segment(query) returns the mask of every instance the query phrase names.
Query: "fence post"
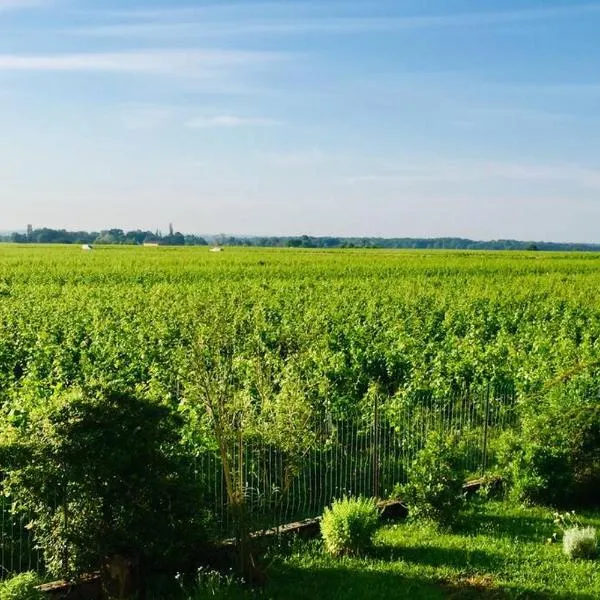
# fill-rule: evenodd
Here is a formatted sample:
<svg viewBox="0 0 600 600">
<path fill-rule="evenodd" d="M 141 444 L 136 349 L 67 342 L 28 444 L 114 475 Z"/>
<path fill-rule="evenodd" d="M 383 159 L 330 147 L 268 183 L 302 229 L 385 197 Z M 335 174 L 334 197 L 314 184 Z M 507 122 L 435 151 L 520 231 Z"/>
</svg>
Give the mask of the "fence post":
<svg viewBox="0 0 600 600">
<path fill-rule="evenodd" d="M 483 444 L 482 463 L 482 476 L 486 474 L 487 466 L 488 434 L 488 430 L 490 409 L 490 387 L 488 382 L 486 389 L 485 397 L 484 420 Z"/>
</svg>

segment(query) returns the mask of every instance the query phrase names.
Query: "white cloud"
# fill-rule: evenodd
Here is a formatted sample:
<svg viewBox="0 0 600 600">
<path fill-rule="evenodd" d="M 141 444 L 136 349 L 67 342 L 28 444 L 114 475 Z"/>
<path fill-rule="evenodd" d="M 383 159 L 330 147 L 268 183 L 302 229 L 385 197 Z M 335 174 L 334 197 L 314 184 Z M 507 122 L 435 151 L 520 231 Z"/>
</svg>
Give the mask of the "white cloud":
<svg viewBox="0 0 600 600">
<path fill-rule="evenodd" d="M 257 4 L 268 13 L 268 18 L 247 17 L 236 20 L 236 14 L 229 11 L 223 16 L 213 10 L 203 14 L 202 19 L 198 19 L 200 9 L 172 9 L 168 11 L 133 11 L 121 13 L 126 22 L 88 27 L 72 30 L 76 34 L 112 37 L 139 37 L 152 39 L 168 37 L 194 36 L 211 37 L 250 35 L 299 35 L 312 33 L 331 34 L 354 34 L 366 32 L 393 32 L 418 29 L 487 26 L 558 19 L 600 13 L 600 3 L 583 3 L 559 6 L 499 11 L 485 11 L 458 13 L 377 17 L 369 16 L 369 4 L 364 4 L 364 15 L 327 17 L 317 13 L 310 16 L 275 18 L 267 12 L 270 7 L 282 6 L 275 3 Z"/>
<path fill-rule="evenodd" d="M 76 12 L 87 17 L 132 20 L 138 19 L 157 20 L 163 22 L 177 20 L 187 20 L 200 17 L 224 17 L 234 15 L 248 15 L 262 12 L 285 11 L 312 8 L 320 8 L 316 5 L 310 6 L 303 0 L 296 2 L 292 0 L 266 1 L 248 1 L 237 3 L 228 3 L 216 0 L 200 5 L 189 6 L 181 5 L 173 5 L 161 8 L 123 8 L 82 9 Z"/>
<path fill-rule="evenodd" d="M 519 180 L 526 180 L 544 182 L 563 182 L 575 184 L 579 186 L 594 189 L 600 189 L 600 170 L 586 168 L 576 165 L 567 164 L 549 165 L 532 165 L 517 163 L 490 162 L 482 165 L 481 170 L 482 176 Z"/>
<path fill-rule="evenodd" d="M 252 65 L 259 65 L 279 60 L 282 56 L 274 53 L 215 49 L 203 50 L 167 50 L 161 49 L 126 52 L 61 54 L 49 55 L 28 55 L 6 54 L 0 55 L 0 71 L 33 71 L 84 72 L 139 73 L 169 75 L 214 76 L 224 69 Z"/>
<path fill-rule="evenodd" d="M 0 13 L 11 10 L 15 10 L 29 8 L 33 8 L 43 6 L 47 4 L 44 0 L 0 0 Z"/>
<path fill-rule="evenodd" d="M 326 154 L 319 148 L 315 147 L 305 151 L 273 153 L 264 153 L 259 155 L 259 159 L 272 166 L 286 168 L 302 167 L 315 165 L 321 163 L 326 160 Z"/>
<path fill-rule="evenodd" d="M 282 122 L 277 120 L 259 117 L 242 117 L 231 115 L 219 115 L 207 117 L 198 117 L 191 120 L 186 125 L 191 128 L 207 128 L 222 127 L 226 128 L 241 127 L 266 127 L 282 125 Z"/>
<path fill-rule="evenodd" d="M 468 162 L 460 162 L 425 165 L 406 165 L 396 169 L 389 168 L 382 171 L 369 174 L 354 176 L 345 179 L 341 182 L 348 185 L 363 184 L 438 183 L 442 182 L 451 183 L 461 183 L 494 180 L 528 181 L 541 183 L 566 183 L 589 189 L 600 189 L 600 170 L 588 168 L 570 164 L 560 164 L 552 165 L 519 163 L 496 161 L 482 162 L 478 161 Z"/>
<path fill-rule="evenodd" d="M 482 121 L 495 123 L 499 120 L 520 121 L 557 124 L 555 123 L 571 123 L 578 120 L 585 119 L 585 116 L 576 113 L 560 112 L 554 112 L 547 110 L 533 109 L 504 106 L 500 107 L 470 108 L 468 115 L 475 117 L 470 121 L 474 125 L 478 124 Z"/>
<path fill-rule="evenodd" d="M 283 125 L 282 121 L 261 117 L 245 117 L 227 113 L 219 113 L 218 109 L 208 108 L 209 116 L 192 117 L 194 110 L 189 107 L 178 105 L 168 105 L 139 103 L 125 104 L 120 108 L 118 116 L 127 129 L 138 130 L 155 130 L 170 125 L 178 127 L 205 128 L 268 127 Z"/>
<path fill-rule="evenodd" d="M 176 117 L 178 111 L 175 107 L 155 105 L 138 105 L 134 104 L 123 107 L 119 115 L 125 127 L 132 130 L 149 130 L 158 129 L 172 122 Z"/>
</svg>

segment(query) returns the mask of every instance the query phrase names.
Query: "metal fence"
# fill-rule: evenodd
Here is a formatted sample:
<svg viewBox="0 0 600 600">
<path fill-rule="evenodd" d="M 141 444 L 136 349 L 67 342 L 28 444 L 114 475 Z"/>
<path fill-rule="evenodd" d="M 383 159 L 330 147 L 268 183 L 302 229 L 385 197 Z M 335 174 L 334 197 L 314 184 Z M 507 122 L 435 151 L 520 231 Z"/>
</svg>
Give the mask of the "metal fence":
<svg viewBox="0 0 600 600">
<path fill-rule="evenodd" d="M 431 394 L 419 393 L 391 407 L 375 398 L 372 405 L 360 414 L 338 418 L 327 413 L 314 425 L 311 442 L 299 455 L 289 456 L 278 447 L 246 439 L 231 452 L 234 470 L 241 478 L 252 527 L 256 529 L 272 527 L 320 514 L 331 501 L 344 495 L 361 495 L 385 498 L 391 494 L 394 487 L 407 481 L 408 468 L 433 430 L 455 436 L 459 441 L 464 469 L 473 477 L 484 473 L 494 462 L 494 443 L 501 432 L 511 427 L 516 420 L 515 395 L 511 389 L 488 389 L 477 393 L 463 393 L 439 398 Z M 9 498 L 0 498 L 0 580 L 10 574 L 31 570 L 44 573 L 43 559 L 32 534 L 26 527 L 27 519 L 22 515 L 13 515 Z M 198 504 L 214 513 L 216 534 L 224 538 L 232 535 L 233 529 L 227 507 L 227 497 L 221 461 L 217 452 L 207 451 L 196 458 L 195 469 L 205 494 Z"/>
<path fill-rule="evenodd" d="M 244 492 L 253 527 L 257 529 L 271 527 L 318 515 L 333 499 L 348 495 L 362 495 L 383 498 L 389 497 L 396 486 L 407 481 L 409 467 L 432 431 L 455 436 L 459 444 L 463 468 L 471 478 L 484 474 L 494 462 L 494 444 L 500 433 L 515 423 L 515 396 L 512 389 L 487 389 L 478 393 L 458 394 L 442 398 L 423 393 L 406 399 L 402 404 L 391 409 L 376 402 L 365 414 L 339 419 L 326 415 L 316 427 L 313 443 L 298 457 L 289 457 L 277 447 L 247 440 L 232 449 L 233 469 L 242 476 Z M 227 499 L 220 458 L 214 452 L 207 452 L 198 458 L 197 471 L 208 493 L 205 502 L 214 508 L 219 536 L 228 537 L 233 531 L 227 508 Z"/>
<path fill-rule="evenodd" d="M 28 519 L 23 515 L 14 515 L 10 499 L 0 495 L 0 581 L 12 574 L 28 571 L 44 572 L 42 552 L 37 548 L 33 534 L 27 527 Z"/>
</svg>

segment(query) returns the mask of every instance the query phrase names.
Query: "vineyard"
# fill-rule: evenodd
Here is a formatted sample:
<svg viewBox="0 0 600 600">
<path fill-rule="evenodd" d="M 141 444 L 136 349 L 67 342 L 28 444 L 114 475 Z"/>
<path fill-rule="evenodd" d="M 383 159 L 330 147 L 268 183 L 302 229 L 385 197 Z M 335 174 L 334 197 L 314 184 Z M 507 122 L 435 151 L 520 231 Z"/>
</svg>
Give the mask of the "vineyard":
<svg viewBox="0 0 600 600">
<path fill-rule="evenodd" d="M 226 499 L 243 494 L 261 527 L 316 514 L 335 496 L 358 492 L 386 498 L 405 479 L 408 466 L 433 430 L 460 437 L 465 473 L 476 475 L 521 464 L 508 451 L 524 445 L 508 436 L 554 435 L 539 418 L 553 419 L 578 402 L 598 408 L 597 367 L 600 357 L 600 254 L 348 250 L 236 249 L 211 254 L 206 248 L 138 248 L 100 247 L 85 253 L 74 247 L 0 246 L 0 399 L 3 447 L 12 448 L 16 438 L 57 422 L 43 413 L 56 404 L 66 415 L 69 394 L 101 394 L 102 389 L 119 398 L 140 398 L 172 415 L 178 448 L 200 489 L 195 500 L 222 536 L 230 533 Z M 11 460 L 3 450 L 0 455 L 6 497 L 2 505 L 2 567 L 7 572 L 37 567 L 33 533 L 26 528 L 32 504 L 15 511 L 10 495 L 29 475 L 7 476 Z M 69 482 L 58 487 L 56 519 L 79 510 L 80 490 Z M 69 565 L 62 549 L 53 559 L 56 573 Z M 545 438 L 535 439 L 525 449 L 543 447 Z M 224 461 L 232 472 L 222 476 Z"/>
<path fill-rule="evenodd" d="M 175 402 L 181 398 L 181 388 L 189 374 L 189 350 L 200 329 L 237 314 L 253 334 L 244 338 L 284 382 L 288 394 L 293 380 L 302 380 L 302 395 L 314 404 L 325 400 L 337 411 L 360 402 L 372 381 L 384 385 L 392 404 L 421 389 L 445 393 L 484 383 L 514 385 L 519 393 L 527 393 L 573 366 L 597 360 L 600 331 L 600 255 L 352 251 L 231 250 L 214 256 L 202 249 L 137 249 L 101 248 L 86 255 L 77 248 L 21 247 L 0 247 L 0 387 L 4 406 L 40 401 L 64 387 L 115 379 L 160 401 Z"/>
</svg>

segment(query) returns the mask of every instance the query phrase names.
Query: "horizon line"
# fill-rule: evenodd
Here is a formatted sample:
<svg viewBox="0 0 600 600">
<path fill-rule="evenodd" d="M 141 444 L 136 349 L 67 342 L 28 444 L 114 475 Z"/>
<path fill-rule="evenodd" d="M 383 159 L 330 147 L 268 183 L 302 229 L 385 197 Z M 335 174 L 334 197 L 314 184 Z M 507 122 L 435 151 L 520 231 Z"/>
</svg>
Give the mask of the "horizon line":
<svg viewBox="0 0 600 600">
<path fill-rule="evenodd" d="M 574 246 L 597 247 L 600 251 L 600 241 L 594 242 L 584 242 L 507 238 L 500 237 L 496 238 L 478 239 L 453 235 L 435 236 L 389 236 L 367 235 L 344 235 L 328 234 L 324 235 L 298 234 L 258 234 L 212 233 L 184 232 L 176 230 L 175 233 L 180 233 L 185 236 L 193 236 L 212 239 L 225 238 L 236 238 L 240 240 L 270 239 L 291 240 L 305 238 L 311 240 L 320 240 L 331 238 L 340 240 L 359 241 L 369 240 L 376 241 L 391 241 L 395 240 L 410 241 L 433 241 L 454 240 L 467 243 L 484 244 L 507 242 L 523 244 L 550 244 Z M 161 229 L 134 229 L 114 227 L 98 229 L 74 229 L 42 227 L 34 228 L 33 232 L 42 230 L 61 231 L 71 234 L 77 233 L 98 234 L 114 230 L 120 230 L 125 234 L 138 231 L 155 235 L 158 231 L 159 237 L 165 237 Z M 28 229 L 8 229 L 0 231 L 0 237 L 5 237 L 12 234 L 26 234 Z M 0 243 L 10 243 L 1 239 Z M 66 243 L 62 245 L 74 245 L 71 243 Z M 32 242 L 32 246 L 39 242 Z"/>
</svg>

